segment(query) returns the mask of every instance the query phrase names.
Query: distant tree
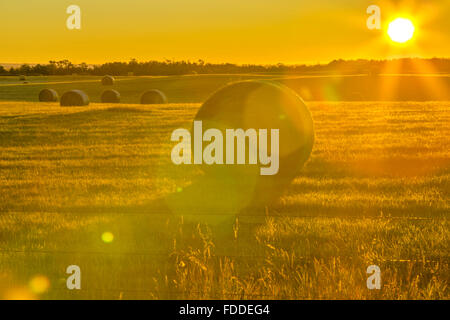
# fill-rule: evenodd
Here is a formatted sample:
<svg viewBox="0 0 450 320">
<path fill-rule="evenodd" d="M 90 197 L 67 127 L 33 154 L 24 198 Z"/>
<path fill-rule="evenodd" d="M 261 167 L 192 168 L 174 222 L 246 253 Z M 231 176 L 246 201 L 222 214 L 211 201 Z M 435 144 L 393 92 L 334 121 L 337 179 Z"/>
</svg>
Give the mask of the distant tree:
<svg viewBox="0 0 450 320">
<path fill-rule="evenodd" d="M 125 76 L 130 74 L 139 75 L 171 75 L 194 74 L 215 74 L 219 73 L 226 74 L 255 73 L 312 73 L 365 74 L 377 75 L 385 70 L 396 70 L 400 73 L 421 73 L 420 65 L 426 65 L 428 70 L 446 74 L 450 73 L 450 59 L 435 58 L 431 59 L 406 58 L 393 60 L 367 60 L 363 59 L 353 60 L 335 60 L 327 64 L 305 65 L 285 65 L 281 63 L 274 65 L 253 65 L 249 64 L 239 65 L 228 63 L 217 64 L 207 63 L 200 59 L 195 62 L 187 61 L 178 61 L 167 59 L 163 61 L 156 61 L 138 62 L 135 58 L 127 62 L 111 62 L 100 65 L 90 66 L 84 62 L 78 65 L 74 64 L 67 59 L 58 61 L 51 60 L 48 64 L 39 64 L 32 66 L 25 64 L 17 68 L 12 68 L 8 71 L 1 67 L 0 74 L 17 75 L 69 75 L 73 74 L 96 75 L 108 75 Z"/>
</svg>

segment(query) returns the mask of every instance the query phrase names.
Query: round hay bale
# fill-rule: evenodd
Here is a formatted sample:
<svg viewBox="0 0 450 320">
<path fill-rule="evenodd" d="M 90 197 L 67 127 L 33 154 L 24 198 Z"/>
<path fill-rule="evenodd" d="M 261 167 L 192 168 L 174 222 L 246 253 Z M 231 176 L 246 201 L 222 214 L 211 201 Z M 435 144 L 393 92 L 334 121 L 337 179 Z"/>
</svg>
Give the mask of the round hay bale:
<svg viewBox="0 0 450 320">
<path fill-rule="evenodd" d="M 119 92 L 115 90 L 109 89 L 103 92 L 101 96 L 101 102 L 104 103 L 120 103 L 120 101 L 121 97 Z"/>
<path fill-rule="evenodd" d="M 79 90 L 73 90 L 66 92 L 61 96 L 60 103 L 61 106 L 85 106 L 89 105 L 89 97 L 83 91 Z"/>
<path fill-rule="evenodd" d="M 382 70 L 380 69 L 382 68 L 378 67 L 374 66 L 376 67 L 372 67 L 369 71 L 368 75 L 372 77 L 376 77 L 380 75 Z"/>
<path fill-rule="evenodd" d="M 57 102 L 59 97 L 58 98 L 58 94 L 55 90 L 51 89 L 44 89 L 40 91 L 39 96 L 39 101 L 42 102 Z"/>
<path fill-rule="evenodd" d="M 154 89 L 147 91 L 141 96 L 141 104 L 163 104 L 167 103 L 167 98 L 164 93 L 158 90 Z"/>
<path fill-rule="evenodd" d="M 294 179 L 310 156 L 314 141 L 313 121 L 309 110 L 302 99 L 293 91 L 287 87 L 276 82 L 260 80 L 261 81 L 246 81 L 234 83 L 223 88 L 212 95 L 200 108 L 194 121 L 202 121 L 203 132 L 209 129 L 217 129 L 221 131 L 223 138 L 223 162 L 226 163 L 227 151 L 227 144 L 236 142 L 226 140 L 226 129 L 256 130 L 260 142 L 261 129 L 267 129 L 267 146 L 266 153 L 269 157 L 272 152 L 272 142 L 276 141 L 272 136 L 272 129 L 278 129 L 279 136 L 278 147 L 278 172 L 263 175 L 261 169 L 270 167 L 274 164 L 274 157 L 271 164 L 263 164 L 261 160 L 261 147 L 257 143 L 256 148 L 251 150 L 248 138 L 245 143 L 245 164 L 237 164 L 237 143 L 234 144 L 235 164 L 215 164 L 211 165 L 203 164 L 201 169 L 214 181 L 228 181 L 227 190 L 231 186 L 236 189 L 236 194 L 245 194 L 249 206 L 266 205 L 277 198 L 288 184 Z M 250 164 L 250 151 L 257 159 L 257 164 Z M 190 135 L 194 138 L 194 129 Z M 203 142 L 204 147 L 209 143 Z"/>
<path fill-rule="evenodd" d="M 106 86 L 110 86 L 114 85 L 115 79 L 114 77 L 107 75 L 103 77 L 101 81 L 102 83 L 102 85 Z"/>
<path fill-rule="evenodd" d="M 19 78 L 20 81 L 26 81 L 26 76 L 22 75 L 20 75 Z"/>
</svg>

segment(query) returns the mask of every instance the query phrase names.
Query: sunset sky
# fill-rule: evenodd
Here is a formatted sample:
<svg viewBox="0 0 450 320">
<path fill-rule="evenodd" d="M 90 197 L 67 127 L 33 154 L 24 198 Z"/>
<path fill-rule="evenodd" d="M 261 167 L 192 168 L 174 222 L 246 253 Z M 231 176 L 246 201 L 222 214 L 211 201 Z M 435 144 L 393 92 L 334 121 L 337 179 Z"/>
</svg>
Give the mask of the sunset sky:
<svg viewBox="0 0 450 320">
<path fill-rule="evenodd" d="M 165 59 L 188 60 L 202 59 L 209 62 L 220 62 L 270 64 L 279 62 L 289 64 L 327 62 L 334 59 L 373 58 L 388 58 L 404 56 L 436 57 L 450 57 L 450 1 L 444 0 L 289 0 L 64 0 L 1 0 L 0 5 L 0 22 L 1 38 L 0 63 L 43 63 L 53 60 L 68 59 L 75 63 L 100 63 L 108 61 L 127 61 L 132 58 L 140 60 L 161 60 Z M 385 34 L 389 22 L 399 16 L 411 18 L 416 28 L 414 39 L 402 46 L 394 45 Z M 82 12 L 82 30 L 68 30 L 66 26 L 66 8 L 72 4 L 80 5 Z M 383 30 L 368 30 L 366 23 L 368 16 L 366 9 L 371 3 L 381 7 Z"/>
</svg>

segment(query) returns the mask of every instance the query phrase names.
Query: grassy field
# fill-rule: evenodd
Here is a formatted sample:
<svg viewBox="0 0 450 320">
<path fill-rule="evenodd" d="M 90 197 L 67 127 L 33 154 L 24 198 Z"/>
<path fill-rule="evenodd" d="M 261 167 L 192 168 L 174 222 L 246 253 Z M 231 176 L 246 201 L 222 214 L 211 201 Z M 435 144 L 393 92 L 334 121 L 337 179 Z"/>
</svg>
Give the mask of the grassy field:
<svg viewBox="0 0 450 320">
<path fill-rule="evenodd" d="M 260 299 L 449 299 L 449 282 L 450 144 L 450 102 L 309 102 L 315 123 L 316 141 L 311 159 L 279 201 L 261 212 L 245 211 L 237 216 L 231 215 L 218 225 L 189 220 L 175 211 L 166 202 L 202 173 L 175 167 L 170 162 L 170 133 L 176 128 L 189 126 L 199 106 L 196 101 L 224 82 L 223 75 L 202 84 L 202 90 L 189 92 L 184 103 L 155 106 L 93 104 L 86 108 L 61 108 L 56 104 L 6 101 L 0 102 L 0 298 L 121 299 L 141 298 L 146 299 Z M 66 290 L 66 268 L 74 263 L 82 269 L 82 291 Z M 368 290 L 366 268 L 373 264 L 381 266 L 382 290 Z M 0 86 L 2 100 L 33 100 L 35 92 L 25 90 L 24 98 L 15 91 Z M 171 101 L 177 101 L 176 94 L 185 80 L 172 82 Z M 101 241 L 105 231 L 114 234 L 113 242 Z M 120 85 L 132 87 L 133 80 L 123 80 Z M 87 82 L 79 86 L 89 91 Z"/>
<path fill-rule="evenodd" d="M 129 104 L 136 104 L 144 91 L 151 89 L 160 89 L 167 95 L 170 103 L 202 103 L 211 93 L 230 82 L 252 79 L 270 79 L 281 82 L 298 92 L 305 100 L 312 101 L 450 101 L 450 75 L 401 75 L 389 74 L 376 76 L 358 75 L 324 75 L 320 76 L 288 75 L 269 75 L 239 74 L 237 75 L 196 75 L 149 77 L 116 77 L 116 83 L 111 87 L 105 87 L 100 84 L 101 77 L 87 76 L 77 76 L 27 77 L 26 83 L 19 81 L 19 77 L 0 77 L 0 101 L 22 101 L 37 102 L 39 92 L 45 88 L 53 88 L 61 95 L 66 91 L 73 89 L 79 89 L 85 91 L 93 102 L 100 102 L 101 93 L 107 88 L 112 88 L 121 92 L 121 102 Z"/>
<path fill-rule="evenodd" d="M 0 100 L 9 101 L 38 101 L 38 95 L 40 91 L 45 88 L 53 88 L 61 95 L 66 91 L 76 88 L 85 91 L 93 102 L 100 102 L 100 97 L 103 90 L 110 88 L 117 90 L 121 93 L 121 101 L 124 103 L 139 103 L 141 94 L 147 90 L 152 89 L 160 89 L 167 95 L 170 103 L 198 103 L 202 102 L 213 92 L 227 83 L 240 80 L 245 80 L 255 78 L 273 78 L 268 76 L 246 75 L 207 75 L 203 76 L 176 76 L 146 77 L 117 77 L 114 86 L 101 86 L 101 77 L 84 76 L 38 77 L 28 77 L 25 84 L 16 77 L 0 77 Z"/>
</svg>

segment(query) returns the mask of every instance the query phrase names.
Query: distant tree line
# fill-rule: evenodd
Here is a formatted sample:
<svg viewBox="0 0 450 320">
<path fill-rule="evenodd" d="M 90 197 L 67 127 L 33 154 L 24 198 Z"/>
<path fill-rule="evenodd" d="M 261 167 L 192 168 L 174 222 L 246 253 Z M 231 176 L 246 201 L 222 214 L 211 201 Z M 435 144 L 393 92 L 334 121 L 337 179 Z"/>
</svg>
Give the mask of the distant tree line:
<svg viewBox="0 0 450 320">
<path fill-rule="evenodd" d="M 128 62 L 113 62 L 100 65 L 88 65 L 87 63 L 75 64 L 67 60 L 57 61 L 50 61 L 46 64 L 29 65 L 25 64 L 15 68 L 6 69 L 0 65 L 0 75 L 9 75 L 13 76 L 24 75 L 103 75 L 108 74 L 117 76 L 136 75 L 175 75 L 198 74 L 228 74 L 251 73 L 305 73 L 318 74 L 322 73 L 355 74 L 400 73 L 450 73 L 450 59 L 436 58 L 429 59 L 411 58 L 389 60 L 367 60 L 363 59 L 353 60 L 335 60 L 327 64 L 307 65 L 286 65 L 282 64 L 270 65 L 256 65 L 251 64 L 239 65 L 228 63 L 217 64 L 206 63 L 202 60 L 194 61 L 171 61 L 173 60 L 140 62 L 134 59 Z"/>
</svg>

